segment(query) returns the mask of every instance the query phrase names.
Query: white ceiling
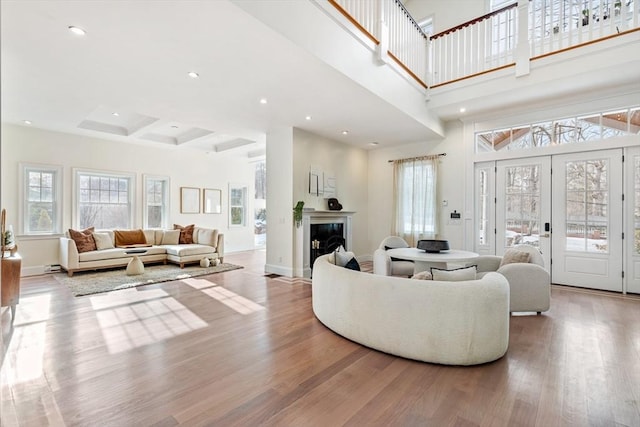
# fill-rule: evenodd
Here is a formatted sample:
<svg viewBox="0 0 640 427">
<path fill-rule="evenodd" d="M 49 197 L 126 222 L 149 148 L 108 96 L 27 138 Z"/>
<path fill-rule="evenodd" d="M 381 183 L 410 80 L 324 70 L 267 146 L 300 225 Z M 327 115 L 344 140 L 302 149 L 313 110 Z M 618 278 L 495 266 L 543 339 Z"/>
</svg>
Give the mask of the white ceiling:
<svg viewBox="0 0 640 427">
<path fill-rule="evenodd" d="M 138 143 L 182 145 L 216 152 L 240 140 L 244 150 L 254 152 L 264 146 L 265 131 L 282 126 L 292 126 L 368 149 L 372 141 L 387 145 L 424 140 L 425 127 L 267 27 L 228 1 L 1 1 L 2 122 L 22 125 L 28 119 L 34 127 Z M 80 37 L 68 31 L 70 25 L 86 29 L 86 36 Z M 189 71 L 200 73 L 198 80 L 187 77 Z M 259 102 L 262 97 L 269 101 L 265 106 Z"/>
</svg>

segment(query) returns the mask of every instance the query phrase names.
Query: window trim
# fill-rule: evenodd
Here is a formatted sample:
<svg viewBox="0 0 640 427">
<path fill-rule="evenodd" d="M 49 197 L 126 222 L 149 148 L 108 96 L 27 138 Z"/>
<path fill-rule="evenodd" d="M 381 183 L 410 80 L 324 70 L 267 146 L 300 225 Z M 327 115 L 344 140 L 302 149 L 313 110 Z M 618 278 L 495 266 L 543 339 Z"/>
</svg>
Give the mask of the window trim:
<svg viewBox="0 0 640 427">
<path fill-rule="evenodd" d="M 237 183 L 230 183 L 228 196 L 229 200 L 228 219 L 229 228 L 243 228 L 248 226 L 248 222 L 247 217 L 249 209 L 248 197 L 249 191 L 249 187 L 247 184 Z M 237 189 L 243 190 L 243 213 L 242 224 L 232 224 L 232 209 L 238 205 L 232 205 L 232 191 Z"/>
<path fill-rule="evenodd" d="M 64 171 L 63 166 L 56 165 L 21 162 L 19 165 L 19 198 L 20 202 L 18 208 L 18 233 L 20 236 L 39 237 L 44 237 L 57 236 L 62 234 L 62 219 L 63 213 L 62 209 L 63 203 L 63 173 Z M 27 221 L 26 217 L 28 210 L 27 203 L 28 205 L 28 171 L 35 170 L 42 172 L 52 172 L 54 175 L 53 192 L 53 209 L 55 217 L 53 220 L 53 232 L 33 232 L 27 231 Z"/>
<path fill-rule="evenodd" d="M 135 204 L 136 196 L 136 174 L 122 171 L 108 171 L 96 169 L 82 168 L 73 168 L 72 199 L 72 220 L 71 222 L 74 228 L 80 229 L 79 220 L 79 206 L 80 199 L 79 195 L 80 175 L 87 174 L 113 178 L 126 178 L 130 180 L 129 185 L 128 206 L 129 204 L 129 216 L 127 229 L 135 228 L 135 216 L 136 208 Z"/>
<path fill-rule="evenodd" d="M 163 197 L 164 201 L 162 213 L 161 229 L 165 229 L 169 228 L 170 206 L 170 176 L 162 175 L 142 174 L 142 193 L 143 203 L 142 208 L 143 214 L 142 219 L 143 228 L 151 228 L 148 223 L 148 216 L 147 183 L 149 180 L 164 181 L 165 184 Z"/>
</svg>

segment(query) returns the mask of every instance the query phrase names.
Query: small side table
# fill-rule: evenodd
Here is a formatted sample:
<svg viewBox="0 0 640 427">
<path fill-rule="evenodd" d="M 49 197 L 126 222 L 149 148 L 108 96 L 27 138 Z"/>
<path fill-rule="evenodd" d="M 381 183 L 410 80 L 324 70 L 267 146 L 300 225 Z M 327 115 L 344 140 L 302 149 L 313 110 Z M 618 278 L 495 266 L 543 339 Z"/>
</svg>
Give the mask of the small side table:
<svg viewBox="0 0 640 427">
<path fill-rule="evenodd" d="M 144 273 L 144 265 L 138 256 L 146 253 L 148 251 L 145 249 L 130 249 L 124 252 L 127 254 L 133 255 L 133 258 L 129 262 L 126 269 L 126 275 L 139 275 Z"/>
<path fill-rule="evenodd" d="M 12 322 L 15 318 L 16 305 L 19 303 L 20 290 L 21 256 L 17 253 L 16 253 L 9 257 L 2 257 L 1 262 L 1 307 L 11 306 Z"/>
</svg>

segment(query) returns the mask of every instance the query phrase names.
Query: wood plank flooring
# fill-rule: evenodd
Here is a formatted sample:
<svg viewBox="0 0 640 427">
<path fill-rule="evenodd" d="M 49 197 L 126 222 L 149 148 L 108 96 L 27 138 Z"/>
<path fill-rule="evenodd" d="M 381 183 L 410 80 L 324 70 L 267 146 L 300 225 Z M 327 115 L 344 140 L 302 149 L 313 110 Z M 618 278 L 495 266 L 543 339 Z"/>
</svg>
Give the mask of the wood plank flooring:
<svg viewBox="0 0 640 427">
<path fill-rule="evenodd" d="M 241 270 L 97 295 L 76 298 L 49 275 L 24 279 L 15 322 L 11 328 L 9 309 L 2 310 L 1 426 L 261 426 L 640 426 L 640 297 L 553 286 L 551 310 L 541 316 L 511 316 L 508 354 L 496 362 L 474 367 L 453 367 L 422 363 L 395 357 L 360 346 L 331 332 L 312 315 L 310 281 L 266 277 L 263 273 L 264 251 L 229 254 L 224 260 L 246 266 Z"/>
</svg>

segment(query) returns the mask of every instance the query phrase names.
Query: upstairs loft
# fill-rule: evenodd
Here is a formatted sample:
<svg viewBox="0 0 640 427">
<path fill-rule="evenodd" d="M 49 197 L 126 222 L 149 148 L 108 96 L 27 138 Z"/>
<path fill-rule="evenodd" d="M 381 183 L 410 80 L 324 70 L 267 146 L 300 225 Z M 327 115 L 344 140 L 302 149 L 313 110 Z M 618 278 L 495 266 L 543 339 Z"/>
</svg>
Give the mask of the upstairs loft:
<svg viewBox="0 0 640 427">
<path fill-rule="evenodd" d="M 321 10 L 323 15 L 350 35 L 369 56 L 361 60 L 354 49 L 346 49 L 344 37 L 338 44 L 337 36 L 324 31 L 328 25 L 315 24 L 321 19 L 317 14 L 299 31 L 284 22 L 275 22 L 274 17 L 279 11 L 262 12 L 249 1 L 239 2 L 240 6 L 293 41 L 301 45 L 356 82 L 424 124 L 433 134 L 424 133 L 427 140 L 442 134 L 443 122 L 466 117 L 489 117 L 507 110 L 536 108 L 559 102 L 580 103 L 587 97 L 591 99 L 605 98 L 613 94 L 640 92 L 640 56 L 640 0 L 535 0 L 510 4 L 490 13 L 433 35 L 426 34 L 399 0 L 311 0 L 281 7 L 295 7 L 298 14 L 306 3 L 308 8 Z M 377 78 L 383 68 L 393 69 L 396 79 L 405 81 L 403 88 Z M 466 107 L 466 115 L 460 112 L 461 105 Z M 420 101 L 411 103 L 416 93 Z"/>
</svg>

